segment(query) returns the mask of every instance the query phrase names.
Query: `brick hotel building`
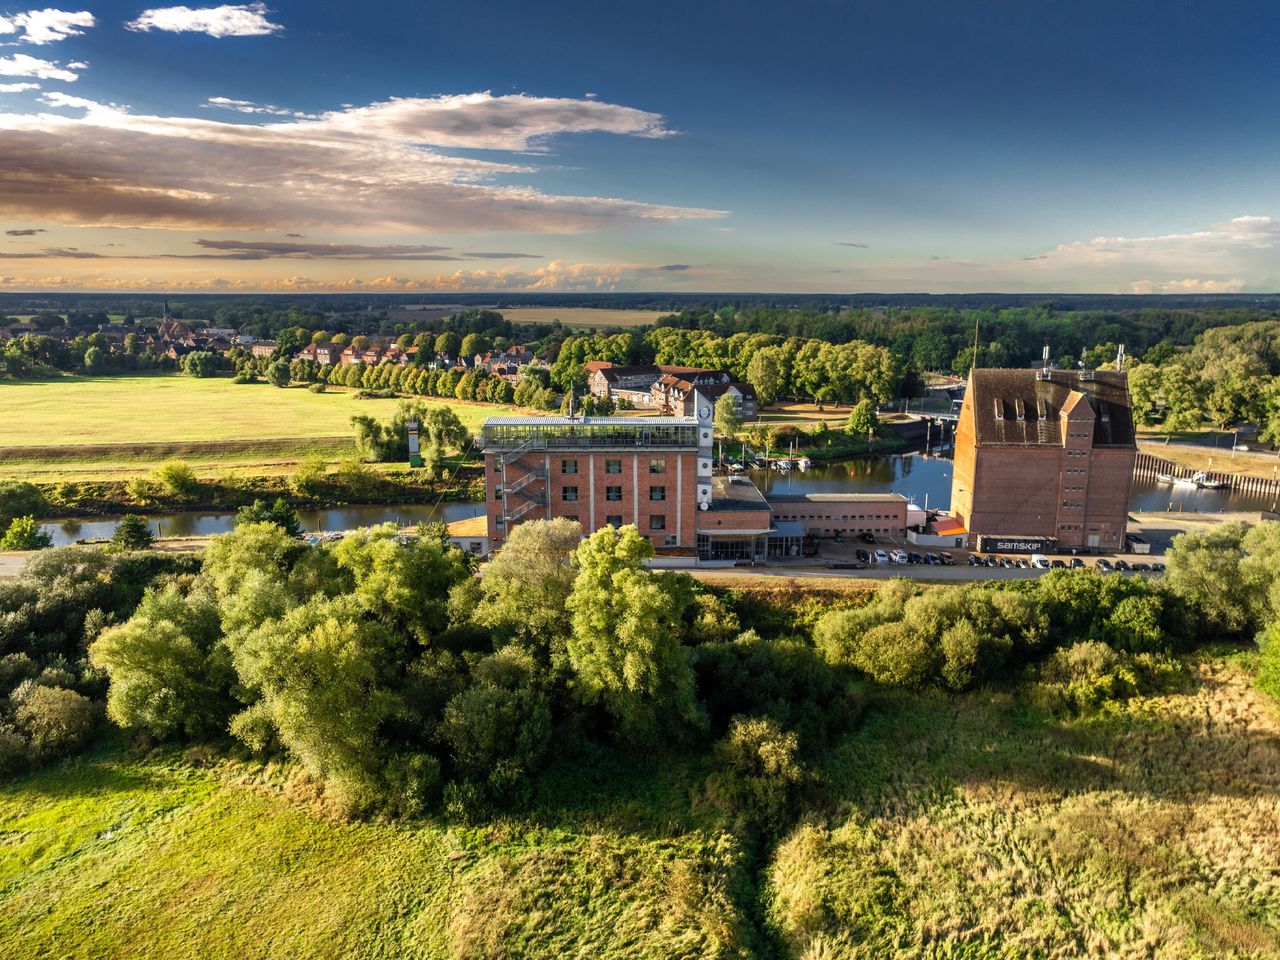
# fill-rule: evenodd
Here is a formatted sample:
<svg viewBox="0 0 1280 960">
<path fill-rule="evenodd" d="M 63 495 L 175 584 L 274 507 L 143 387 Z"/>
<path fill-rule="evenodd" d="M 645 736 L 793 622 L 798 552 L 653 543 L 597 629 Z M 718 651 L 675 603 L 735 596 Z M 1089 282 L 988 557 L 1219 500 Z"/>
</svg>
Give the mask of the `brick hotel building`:
<svg viewBox="0 0 1280 960">
<path fill-rule="evenodd" d="M 978 538 L 1041 543 L 1043 547 L 1109 551 L 1123 550 L 1136 447 L 1126 376 L 1123 372 L 1044 369 L 980 369 L 972 371 L 956 429 L 951 515 L 968 530 L 969 546 L 995 550 L 1018 548 L 981 545 Z"/>
</svg>

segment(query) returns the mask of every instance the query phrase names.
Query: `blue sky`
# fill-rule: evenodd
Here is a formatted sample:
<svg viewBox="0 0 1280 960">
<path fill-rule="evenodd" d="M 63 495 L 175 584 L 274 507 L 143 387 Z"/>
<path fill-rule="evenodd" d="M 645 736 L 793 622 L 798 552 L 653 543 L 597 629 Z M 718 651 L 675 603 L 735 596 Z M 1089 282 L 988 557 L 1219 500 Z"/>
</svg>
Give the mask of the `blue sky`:
<svg viewBox="0 0 1280 960">
<path fill-rule="evenodd" d="M 417 290 L 618 289 L 818 291 L 1268 291 L 1280 288 L 1280 180 L 1276 175 L 1280 83 L 1274 63 L 1278 18 L 1273 4 L 796 2 L 790 3 L 307 3 L 148 8 L 135 2 L 0 8 L 0 288 Z"/>
</svg>

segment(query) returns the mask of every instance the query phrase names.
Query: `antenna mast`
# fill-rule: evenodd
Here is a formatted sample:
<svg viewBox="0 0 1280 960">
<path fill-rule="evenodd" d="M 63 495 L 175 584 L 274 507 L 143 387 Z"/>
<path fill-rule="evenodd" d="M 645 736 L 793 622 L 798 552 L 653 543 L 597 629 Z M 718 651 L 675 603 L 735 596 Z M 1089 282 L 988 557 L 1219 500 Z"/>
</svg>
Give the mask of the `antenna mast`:
<svg viewBox="0 0 1280 960">
<path fill-rule="evenodd" d="M 1125 346 L 1123 343 L 1119 345 L 1116 363 L 1117 363 L 1117 371 L 1122 372 L 1124 371 L 1126 358 L 1125 353 Z"/>
<path fill-rule="evenodd" d="M 974 334 L 973 355 L 971 365 L 971 371 L 976 367 L 978 359 L 979 349 L 979 318 L 975 314 L 975 325 Z"/>
</svg>

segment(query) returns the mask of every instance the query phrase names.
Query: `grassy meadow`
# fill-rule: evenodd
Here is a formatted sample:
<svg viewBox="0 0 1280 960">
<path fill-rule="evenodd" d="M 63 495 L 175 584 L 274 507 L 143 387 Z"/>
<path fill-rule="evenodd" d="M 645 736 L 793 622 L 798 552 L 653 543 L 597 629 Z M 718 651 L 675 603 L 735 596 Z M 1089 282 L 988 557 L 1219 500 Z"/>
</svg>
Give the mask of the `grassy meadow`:
<svg viewBox="0 0 1280 960">
<path fill-rule="evenodd" d="M 299 386 L 283 390 L 266 384 L 235 384 L 228 379 L 154 375 L 0 382 L 0 475 L 29 480 L 100 479 L 148 471 L 163 460 L 178 456 L 202 472 L 287 472 L 303 455 L 314 450 L 336 459 L 354 453 L 350 418 L 358 413 L 389 420 L 398 402 L 391 399 L 356 400 L 353 392 L 333 388 L 319 395 Z M 514 412 L 514 408 L 448 401 L 468 429 L 476 430 L 486 417 Z M 447 403 L 428 399 L 430 405 Z"/>
<path fill-rule="evenodd" d="M 528 307 L 524 308 L 505 308 L 500 311 L 505 319 L 514 323 L 552 323 L 559 319 L 566 327 L 577 328 L 581 327 L 598 328 L 625 327 L 652 324 L 660 317 L 668 315 L 671 311 L 584 308 L 578 307 Z"/>
<path fill-rule="evenodd" d="M 1247 657 L 1193 661 L 1185 690 L 1109 705 L 1088 719 L 1052 719 L 1026 688 L 954 696 L 890 691 L 874 695 L 865 721 L 846 735 L 820 765 L 821 797 L 776 845 L 753 854 L 700 798 L 704 771 L 672 759 L 610 760 L 548 771 L 524 814 L 470 826 L 431 819 L 402 824 L 336 822 L 319 809 L 306 783 L 285 769 L 252 767 L 198 755 L 110 750 L 0 786 L 0 944 L 13 960 L 38 957 L 733 957 L 824 958 L 969 957 L 1272 957 L 1280 954 L 1280 799 L 1280 723 L 1275 706 L 1252 688 Z"/>
</svg>

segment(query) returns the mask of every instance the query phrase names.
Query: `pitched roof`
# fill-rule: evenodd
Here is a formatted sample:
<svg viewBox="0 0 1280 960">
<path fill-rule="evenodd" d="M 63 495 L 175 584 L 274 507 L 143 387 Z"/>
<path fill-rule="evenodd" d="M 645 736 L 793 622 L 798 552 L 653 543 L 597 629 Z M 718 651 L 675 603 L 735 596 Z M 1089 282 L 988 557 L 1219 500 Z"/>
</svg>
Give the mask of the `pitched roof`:
<svg viewBox="0 0 1280 960">
<path fill-rule="evenodd" d="M 1063 414 L 1076 422 L 1092 413 L 1094 425 L 1094 447 L 1131 446 L 1135 443 L 1126 374 L 1114 371 L 1085 371 L 1022 369 L 974 369 L 964 404 L 972 406 L 977 444 L 983 445 L 1063 445 Z"/>
</svg>

